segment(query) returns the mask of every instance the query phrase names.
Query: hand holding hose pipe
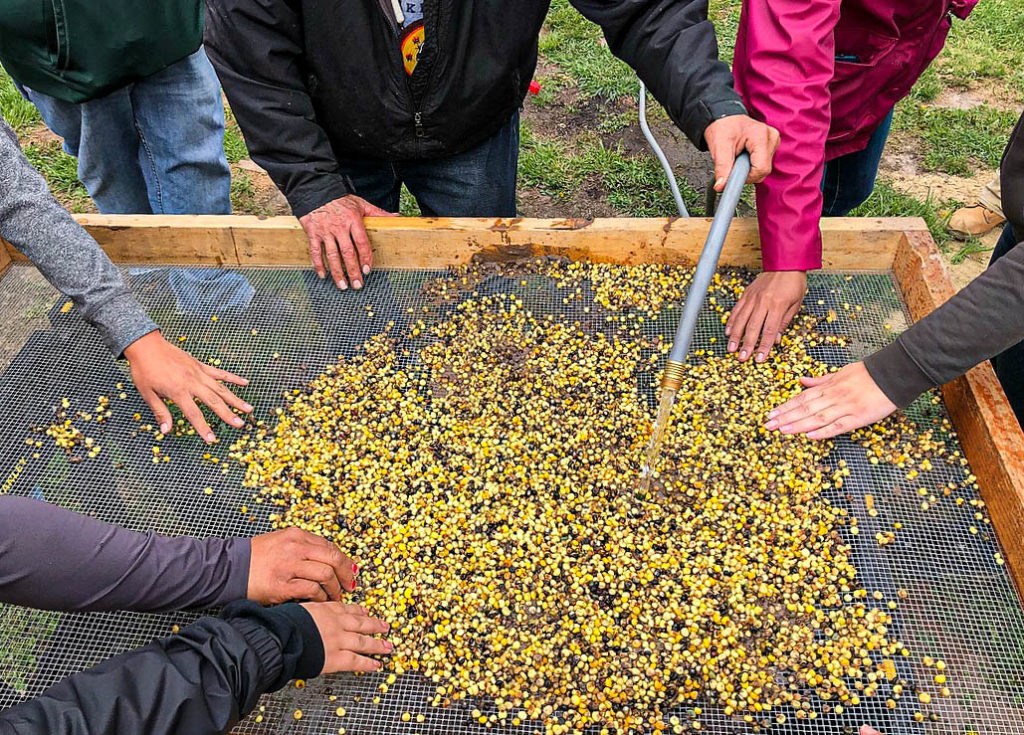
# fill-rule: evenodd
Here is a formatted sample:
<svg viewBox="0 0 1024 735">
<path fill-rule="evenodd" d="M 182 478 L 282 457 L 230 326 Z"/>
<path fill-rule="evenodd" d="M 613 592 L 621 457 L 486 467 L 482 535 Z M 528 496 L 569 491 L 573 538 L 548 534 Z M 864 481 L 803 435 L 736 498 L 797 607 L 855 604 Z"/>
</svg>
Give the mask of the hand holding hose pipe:
<svg viewBox="0 0 1024 735">
<path fill-rule="evenodd" d="M 723 192 L 737 156 L 744 151 L 748 152 L 751 166 L 746 183 L 759 183 L 772 171 L 772 160 L 780 139 L 778 130 L 744 115 L 732 115 L 718 119 L 708 125 L 704 132 L 704 137 L 714 163 L 715 192 Z"/>
<path fill-rule="evenodd" d="M 751 158 L 745 151 L 736 157 L 723 191 L 718 209 L 714 217 L 688 290 L 681 318 L 666 365 L 662 388 L 670 387 L 674 390 L 678 389 L 684 364 L 701 309 L 717 266 L 723 245 L 744 185 L 751 171 Z"/>
</svg>

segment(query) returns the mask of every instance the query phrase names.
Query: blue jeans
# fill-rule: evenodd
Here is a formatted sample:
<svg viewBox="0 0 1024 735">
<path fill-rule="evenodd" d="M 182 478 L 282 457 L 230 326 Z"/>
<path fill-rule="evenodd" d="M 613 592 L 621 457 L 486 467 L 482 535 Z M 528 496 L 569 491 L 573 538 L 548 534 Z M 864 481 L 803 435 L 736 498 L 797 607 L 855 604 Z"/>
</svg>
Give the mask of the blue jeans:
<svg viewBox="0 0 1024 735">
<path fill-rule="evenodd" d="M 469 217 L 514 217 L 516 213 L 516 184 L 519 143 L 519 116 L 517 111 L 495 135 L 465 152 L 437 159 L 402 161 L 367 161 L 339 160 L 339 169 L 352 180 L 357 195 L 388 211 L 398 212 L 400 189 L 403 182 L 416 199 L 424 216 Z"/>
<path fill-rule="evenodd" d="M 49 129 L 63 138 L 65 151 L 78 159 L 78 175 L 101 213 L 150 214 L 230 214 L 230 173 L 224 151 L 224 115 L 218 79 L 202 48 L 194 54 L 150 76 L 103 97 L 82 103 L 71 103 L 28 89 L 22 91 L 37 107 Z"/>
<path fill-rule="evenodd" d="M 840 217 L 844 216 L 868 199 L 873 190 L 883 149 L 891 127 L 893 114 L 891 110 L 876 129 L 869 140 L 865 149 L 842 156 L 826 163 L 822 184 L 823 198 L 823 206 L 822 217 Z"/>
</svg>

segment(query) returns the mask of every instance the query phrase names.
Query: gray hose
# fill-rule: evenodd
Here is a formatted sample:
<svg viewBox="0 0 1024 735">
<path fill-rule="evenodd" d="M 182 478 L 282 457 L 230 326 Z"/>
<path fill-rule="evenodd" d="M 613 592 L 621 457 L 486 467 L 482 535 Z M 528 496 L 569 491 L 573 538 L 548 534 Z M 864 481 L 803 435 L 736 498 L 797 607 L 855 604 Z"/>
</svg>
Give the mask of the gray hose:
<svg viewBox="0 0 1024 735">
<path fill-rule="evenodd" d="M 680 217 L 688 217 L 689 215 L 680 192 L 672 167 L 648 125 L 646 115 L 646 87 L 640 80 L 639 111 L 639 123 L 644 136 L 665 172 L 671 192 L 676 204 Z"/>
<path fill-rule="evenodd" d="M 717 267 L 722 248 L 745 182 L 749 174 L 751 166 L 748 153 L 744 152 L 737 157 L 724 189 L 718 208 L 714 217 L 688 291 L 682 314 L 671 351 L 668 359 L 680 363 L 685 361 L 700 311 Z"/>
</svg>

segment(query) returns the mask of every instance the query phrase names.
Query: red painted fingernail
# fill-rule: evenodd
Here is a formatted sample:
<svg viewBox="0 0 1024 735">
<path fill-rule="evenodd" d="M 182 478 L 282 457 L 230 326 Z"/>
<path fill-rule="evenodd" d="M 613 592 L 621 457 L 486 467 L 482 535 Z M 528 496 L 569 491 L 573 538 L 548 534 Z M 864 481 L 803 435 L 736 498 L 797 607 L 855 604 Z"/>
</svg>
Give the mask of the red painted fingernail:
<svg viewBox="0 0 1024 735">
<path fill-rule="evenodd" d="M 358 574 L 359 568 L 357 564 L 353 564 L 352 566 L 352 570 L 353 576 L 359 575 Z"/>
<path fill-rule="evenodd" d="M 352 592 L 353 591 L 355 590 L 357 585 L 357 581 L 354 579 L 353 579 L 351 587 Z"/>
</svg>

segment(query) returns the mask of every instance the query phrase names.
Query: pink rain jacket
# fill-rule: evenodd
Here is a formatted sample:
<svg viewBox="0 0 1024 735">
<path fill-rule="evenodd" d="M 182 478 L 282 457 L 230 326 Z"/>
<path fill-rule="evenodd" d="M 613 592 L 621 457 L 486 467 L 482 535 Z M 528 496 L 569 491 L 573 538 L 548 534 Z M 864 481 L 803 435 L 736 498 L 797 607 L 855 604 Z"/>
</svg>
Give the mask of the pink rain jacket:
<svg viewBox="0 0 1024 735">
<path fill-rule="evenodd" d="M 877 126 L 911 87 L 942 47 L 950 26 L 950 12 L 965 19 L 978 0 L 744 0 L 738 35 L 733 69 L 737 87 L 752 116 L 777 128 L 782 136 L 770 176 L 756 188 L 763 266 L 767 271 L 816 269 L 821 267 L 821 239 L 819 224 L 822 203 L 821 184 L 825 161 L 863 149 Z"/>
</svg>

